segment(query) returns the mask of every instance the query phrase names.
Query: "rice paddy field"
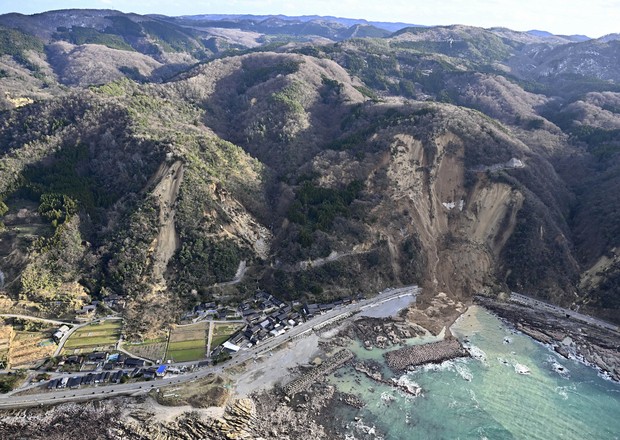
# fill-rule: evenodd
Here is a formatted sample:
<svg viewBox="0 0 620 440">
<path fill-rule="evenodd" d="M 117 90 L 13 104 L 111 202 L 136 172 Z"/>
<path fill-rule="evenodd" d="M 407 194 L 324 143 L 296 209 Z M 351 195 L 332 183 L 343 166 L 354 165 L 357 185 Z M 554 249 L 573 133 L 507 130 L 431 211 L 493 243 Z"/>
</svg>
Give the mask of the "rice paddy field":
<svg viewBox="0 0 620 440">
<path fill-rule="evenodd" d="M 198 322 L 200 323 L 176 327 L 171 330 L 165 358 L 177 362 L 184 362 L 188 361 L 201 360 L 206 357 L 206 345 L 209 322 Z"/>
<path fill-rule="evenodd" d="M 114 350 L 121 334 L 122 320 L 107 320 L 103 322 L 91 324 L 81 328 L 72 334 L 66 342 L 63 348 L 63 354 L 76 354 L 89 353 L 95 351 Z"/>
<path fill-rule="evenodd" d="M 14 334 L 12 326 L 8 326 L 0 325 L 0 368 L 5 368 L 8 363 L 9 352 L 10 346 L 10 342 Z"/>
</svg>

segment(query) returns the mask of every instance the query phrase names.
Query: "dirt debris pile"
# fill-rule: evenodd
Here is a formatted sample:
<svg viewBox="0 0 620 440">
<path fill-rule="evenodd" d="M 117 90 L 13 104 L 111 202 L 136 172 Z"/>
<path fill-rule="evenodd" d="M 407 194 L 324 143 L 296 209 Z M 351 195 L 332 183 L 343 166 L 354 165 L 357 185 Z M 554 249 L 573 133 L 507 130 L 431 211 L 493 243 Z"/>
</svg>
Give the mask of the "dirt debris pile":
<svg viewBox="0 0 620 440">
<path fill-rule="evenodd" d="M 382 349 L 395 345 L 402 345 L 404 340 L 417 336 L 423 335 L 426 333 L 423 328 L 405 321 L 406 320 L 395 318 L 363 318 L 355 321 L 340 334 L 343 336 L 347 336 L 352 339 L 358 339 L 363 342 L 365 347 L 369 350 L 375 347 Z"/>
</svg>

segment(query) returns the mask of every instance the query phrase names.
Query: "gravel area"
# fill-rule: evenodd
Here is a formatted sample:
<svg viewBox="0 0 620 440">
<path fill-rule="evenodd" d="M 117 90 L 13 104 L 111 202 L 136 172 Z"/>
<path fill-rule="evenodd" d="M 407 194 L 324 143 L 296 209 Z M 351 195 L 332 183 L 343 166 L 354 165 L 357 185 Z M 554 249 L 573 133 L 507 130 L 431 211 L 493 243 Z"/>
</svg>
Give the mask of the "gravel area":
<svg viewBox="0 0 620 440">
<path fill-rule="evenodd" d="M 376 306 L 364 310 L 358 315 L 364 317 L 384 318 L 396 316 L 400 311 L 415 303 L 416 299 L 414 296 L 408 295 L 400 298 L 396 298 Z"/>
<path fill-rule="evenodd" d="M 264 391 L 272 388 L 275 384 L 280 382 L 284 383 L 292 379 L 291 371 L 302 365 L 306 365 L 314 359 L 320 351 L 318 343 L 320 338 L 314 334 L 290 342 L 276 351 L 271 351 L 272 355 L 267 354 L 263 354 L 258 358 L 253 366 L 232 380 L 236 380 L 236 394 L 240 396 L 248 396 L 258 391 Z"/>
</svg>

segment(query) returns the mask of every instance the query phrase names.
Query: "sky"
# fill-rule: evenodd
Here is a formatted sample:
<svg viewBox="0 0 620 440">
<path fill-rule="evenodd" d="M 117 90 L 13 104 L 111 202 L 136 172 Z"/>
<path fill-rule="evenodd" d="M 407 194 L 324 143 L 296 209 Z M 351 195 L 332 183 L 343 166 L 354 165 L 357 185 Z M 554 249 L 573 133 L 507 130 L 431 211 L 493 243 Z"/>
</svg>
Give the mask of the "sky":
<svg viewBox="0 0 620 440">
<path fill-rule="evenodd" d="M 405 0 L 0 0 L 0 13 L 16 12 L 30 14 L 57 9 L 80 8 L 111 9 L 142 14 L 154 13 L 172 16 L 204 14 L 272 14 L 299 15 L 327 15 L 376 21 L 402 22 L 425 25 L 438 25 L 461 24 L 484 27 L 500 26 L 520 31 L 536 29 L 548 31 L 555 34 L 583 34 L 594 38 L 611 33 L 620 33 L 620 0 Z"/>
</svg>

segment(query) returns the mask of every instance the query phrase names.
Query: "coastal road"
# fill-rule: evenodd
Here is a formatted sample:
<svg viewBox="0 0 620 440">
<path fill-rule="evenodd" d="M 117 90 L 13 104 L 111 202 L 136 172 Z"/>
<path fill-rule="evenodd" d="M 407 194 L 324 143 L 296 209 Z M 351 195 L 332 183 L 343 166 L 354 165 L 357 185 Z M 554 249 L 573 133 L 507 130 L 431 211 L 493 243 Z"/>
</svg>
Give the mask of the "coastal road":
<svg viewBox="0 0 620 440">
<path fill-rule="evenodd" d="M 563 317 L 567 317 L 595 326 L 619 333 L 619 328 L 618 326 L 602 320 L 567 309 L 532 298 L 531 297 L 513 292 L 511 292 L 510 298 L 513 302 L 533 308 L 545 310 L 554 313 L 563 315 Z"/>
<path fill-rule="evenodd" d="M 40 406 L 64 402 L 83 401 L 122 395 L 135 395 L 151 391 L 150 390 L 200 379 L 212 374 L 218 374 L 227 369 L 251 361 L 254 357 L 272 350 L 279 346 L 305 334 L 322 328 L 332 323 L 346 319 L 361 310 L 380 305 L 393 299 L 411 295 L 415 297 L 420 289 L 416 285 L 399 288 L 387 289 L 374 297 L 354 303 L 337 307 L 300 325 L 294 327 L 281 336 L 272 338 L 259 345 L 246 349 L 241 350 L 229 360 L 219 365 L 152 381 L 90 387 L 74 389 L 63 389 L 40 393 L 19 396 L 13 395 L 0 396 L 0 409 Z M 197 362 L 187 362 L 170 365 L 177 366 L 193 364 Z"/>
</svg>

